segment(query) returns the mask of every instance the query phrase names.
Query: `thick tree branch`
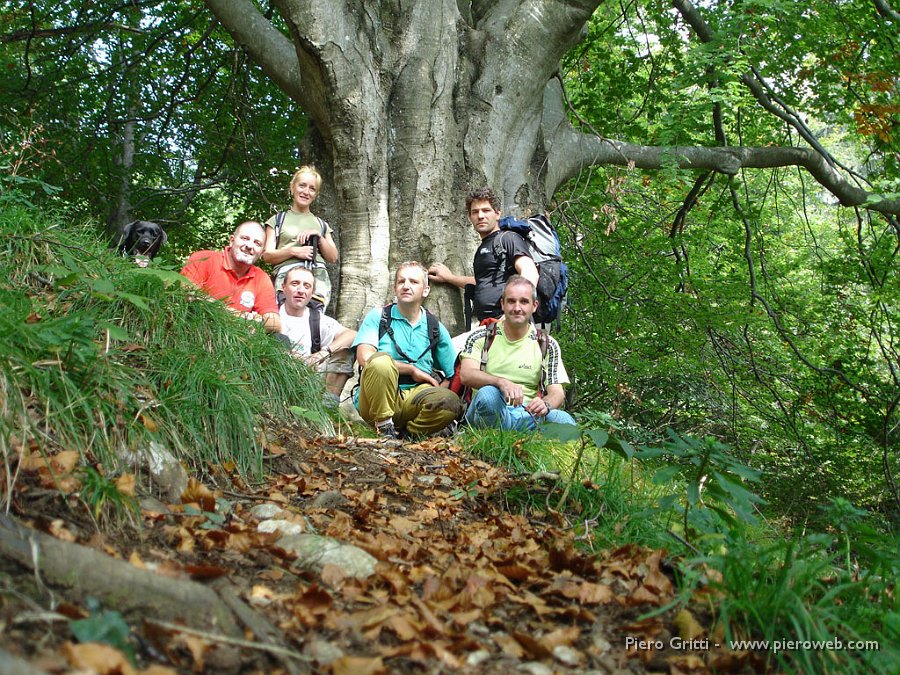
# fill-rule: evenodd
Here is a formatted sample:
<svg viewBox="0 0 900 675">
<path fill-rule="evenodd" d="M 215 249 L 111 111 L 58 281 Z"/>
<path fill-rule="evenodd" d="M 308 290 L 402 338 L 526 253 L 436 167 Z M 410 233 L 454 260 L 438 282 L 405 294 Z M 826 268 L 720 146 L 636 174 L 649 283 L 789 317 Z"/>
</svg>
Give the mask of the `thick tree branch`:
<svg viewBox="0 0 900 675">
<path fill-rule="evenodd" d="M 887 0 L 874 0 L 874 4 L 879 14 L 886 18 L 900 23 L 900 12 L 893 9 Z"/>
<path fill-rule="evenodd" d="M 819 153 L 809 148 L 781 147 L 665 147 L 645 146 L 579 133 L 569 124 L 563 107 L 561 85 L 555 78 L 549 82 L 545 91 L 543 127 L 545 143 L 548 152 L 547 193 L 548 199 L 558 186 L 587 166 L 596 165 L 608 165 L 652 169 L 675 167 L 682 169 L 710 170 L 733 176 L 741 169 L 799 166 L 804 168 L 844 206 L 860 206 L 886 214 L 900 215 L 900 199 L 871 193 L 849 182 Z"/>
<path fill-rule="evenodd" d="M 312 118 L 320 123 L 327 119 L 323 100 L 313 94 L 320 88 L 308 86 L 300 67 L 296 49 L 292 41 L 278 30 L 257 8 L 251 0 L 203 0 L 207 6 L 226 29 L 275 84 L 301 105 Z"/>
</svg>

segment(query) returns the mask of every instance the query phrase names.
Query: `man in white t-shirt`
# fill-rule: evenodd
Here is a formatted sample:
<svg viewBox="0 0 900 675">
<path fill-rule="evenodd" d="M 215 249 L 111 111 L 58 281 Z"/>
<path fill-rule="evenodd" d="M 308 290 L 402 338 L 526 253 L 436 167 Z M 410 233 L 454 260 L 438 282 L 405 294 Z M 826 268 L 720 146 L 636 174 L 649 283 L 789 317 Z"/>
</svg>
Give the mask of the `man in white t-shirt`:
<svg viewBox="0 0 900 675">
<path fill-rule="evenodd" d="M 312 368 L 325 375 L 325 385 L 331 399 L 337 402 L 347 381 L 352 374 L 352 367 L 349 349 L 356 335 L 355 331 L 346 328 L 334 319 L 324 314 L 319 307 L 310 307 L 309 303 L 315 291 L 316 279 L 312 271 L 303 267 L 294 267 L 286 274 L 282 287 L 286 300 L 280 309 L 281 331 L 290 341 L 292 355 L 301 359 Z"/>
</svg>

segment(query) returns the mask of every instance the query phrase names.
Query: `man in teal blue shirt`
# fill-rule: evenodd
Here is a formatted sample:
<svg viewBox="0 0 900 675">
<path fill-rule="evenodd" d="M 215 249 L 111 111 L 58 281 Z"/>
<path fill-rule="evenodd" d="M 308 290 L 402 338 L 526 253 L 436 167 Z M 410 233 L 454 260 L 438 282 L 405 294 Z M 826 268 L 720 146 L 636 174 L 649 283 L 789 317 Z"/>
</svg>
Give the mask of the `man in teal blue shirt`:
<svg viewBox="0 0 900 675">
<path fill-rule="evenodd" d="M 396 272 L 394 284 L 396 303 L 368 312 L 360 326 L 352 346 L 361 369 L 360 384 L 355 402 L 361 417 L 374 426 L 382 437 L 395 438 L 403 431 L 413 436 L 424 436 L 442 431 L 460 416 L 461 406 L 458 396 L 448 389 L 445 377 L 453 373 L 455 352 L 447 329 L 421 306 L 429 291 L 427 270 L 418 262 L 401 263 Z"/>
</svg>

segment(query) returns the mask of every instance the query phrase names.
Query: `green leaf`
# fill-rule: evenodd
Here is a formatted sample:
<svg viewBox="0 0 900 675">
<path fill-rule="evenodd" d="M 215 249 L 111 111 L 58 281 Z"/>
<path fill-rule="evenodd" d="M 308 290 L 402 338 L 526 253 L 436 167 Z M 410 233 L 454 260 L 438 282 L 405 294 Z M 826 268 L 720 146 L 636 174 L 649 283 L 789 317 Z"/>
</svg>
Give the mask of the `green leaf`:
<svg viewBox="0 0 900 675">
<path fill-rule="evenodd" d="M 130 340 L 127 331 L 120 326 L 114 323 L 104 321 L 98 322 L 98 327 L 103 330 L 107 330 L 111 338 L 115 340 L 125 341 Z"/>
<path fill-rule="evenodd" d="M 606 431 L 597 429 L 586 430 L 587 436 L 591 439 L 596 447 L 601 448 L 607 445 L 610 437 Z"/>
<path fill-rule="evenodd" d="M 541 424 L 539 428 L 542 435 L 548 438 L 565 442 L 581 439 L 582 431 L 576 426 L 568 424 L 552 423 Z"/>
<path fill-rule="evenodd" d="M 681 471 L 681 467 L 677 466 L 667 466 L 656 472 L 652 479 L 652 482 L 657 485 L 661 485 L 670 482 Z"/>
<path fill-rule="evenodd" d="M 699 484 L 695 481 L 691 481 L 687 486 L 687 495 L 688 503 L 693 506 L 697 504 L 700 499 Z"/>
<path fill-rule="evenodd" d="M 98 642 L 110 645 L 124 653 L 132 664 L 136 662 L 133 648 L 129 642 L 130 628 L 119 612 L 106 610 L 92 615 L 87 618 L 68 622 L 74 637 L 81 643 L 90 642 Z"/>
<path fill-rule="evenodd" d="M 119 291 L 116 295 L 128 301 L 132 304 L 141 309 L 146 310 L 150 309 L 147 299 L 141 296 L 130 293 Z"/>
</svg>

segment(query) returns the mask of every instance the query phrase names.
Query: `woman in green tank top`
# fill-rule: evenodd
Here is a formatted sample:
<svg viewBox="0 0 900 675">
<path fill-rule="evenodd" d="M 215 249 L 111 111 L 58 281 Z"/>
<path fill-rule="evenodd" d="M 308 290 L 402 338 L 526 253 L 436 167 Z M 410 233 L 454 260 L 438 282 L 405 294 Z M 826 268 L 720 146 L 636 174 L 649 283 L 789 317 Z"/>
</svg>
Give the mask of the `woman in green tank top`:
<svg viewBox="0 0 900 675">
<path fill-rule="evenodd" d="M 333 230 L 326 222 L 312 213 L 310 207 L 318 195 L 322 180 L 318 171 L 313 166 L 303 166 L 294 173 L 290 184 L 291 208 L 275 215 L 266 222 L 266 242 L 262 258 L 274 267 L 276 289 L 280 289 L 284 277 L 291 268 L 302 265 L 313 270 L 316 280 L 316 296 L 326 306 L 330 298 L 331 284 L 324 264 L 317 257 L 329 263 L 337 263 L 338 253 L 333 237 Z"/>
</svg>

